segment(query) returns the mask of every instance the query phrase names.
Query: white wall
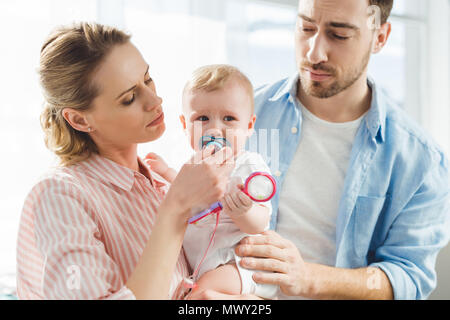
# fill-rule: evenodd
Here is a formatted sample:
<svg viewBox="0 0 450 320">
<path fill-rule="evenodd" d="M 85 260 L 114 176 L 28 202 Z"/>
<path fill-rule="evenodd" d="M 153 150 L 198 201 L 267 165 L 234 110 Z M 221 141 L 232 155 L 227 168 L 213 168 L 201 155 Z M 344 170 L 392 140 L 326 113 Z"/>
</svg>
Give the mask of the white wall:
<svg viewBox="0 0 450 320">
<path fill-rule="evenodd" d="M 445 147 L 448 156 L 450 156 L 450 0 L 432 0 L 433 5 L 428 12 L 429 29 L 427 34 L 429 53 L 429 66 L 430 74 L 427 78 L 430 80 L 429 85 L 430 111 L 427 118 L 427 127 L 440 144 Z M 430 297 L 430 299 L 450 299 L 450 243 L 446 248 L 441 251 L 438 257 L 436 267 L 438 279 L 437 287 Z"/>
</svg>

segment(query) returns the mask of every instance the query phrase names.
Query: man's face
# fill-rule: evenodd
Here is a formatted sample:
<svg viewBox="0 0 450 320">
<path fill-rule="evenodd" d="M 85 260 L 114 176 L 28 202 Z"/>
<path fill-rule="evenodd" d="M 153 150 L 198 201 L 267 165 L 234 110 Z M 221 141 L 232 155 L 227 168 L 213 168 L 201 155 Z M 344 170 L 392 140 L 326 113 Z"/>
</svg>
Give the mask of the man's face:
<svg viewBox="0 0 450 320">
<path fill-rule="evenodd" d="M 319 98 L 330 98 L 352 86 L 362 75 L 367 69 L 374 41 L 374 31 L 368 28 L 368 0 L 300 0 L 295 34 L 296 40 L 296 55 L 297 65 L 300 75 L 300 82 L 303 90 L 306 94 Z"/>
</svg>

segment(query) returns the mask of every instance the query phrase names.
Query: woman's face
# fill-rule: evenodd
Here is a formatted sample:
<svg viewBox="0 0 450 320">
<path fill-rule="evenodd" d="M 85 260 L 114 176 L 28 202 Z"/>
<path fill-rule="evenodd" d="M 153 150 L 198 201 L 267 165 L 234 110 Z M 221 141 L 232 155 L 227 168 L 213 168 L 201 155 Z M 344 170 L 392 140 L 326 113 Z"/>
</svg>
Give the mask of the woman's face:
<svg viewBox="0 0 450 320">
<path fill-rule="evenodd" d="M 99 95 L 94 99 L 91 109 L 84 114 L 92 130 L 90 134 L 99 149 L 112 148 L 125 148 L 141 143 L 157 140 L 165 131 L 164 115 L 162 108 L 162 99 L 157 95 L 154 83 L 149 73 L 149 66 L 135 46 L 130 43 L 115 47 L 106 58 L 95 73 L 93 79 L 99 90 Z"/>
</svg>

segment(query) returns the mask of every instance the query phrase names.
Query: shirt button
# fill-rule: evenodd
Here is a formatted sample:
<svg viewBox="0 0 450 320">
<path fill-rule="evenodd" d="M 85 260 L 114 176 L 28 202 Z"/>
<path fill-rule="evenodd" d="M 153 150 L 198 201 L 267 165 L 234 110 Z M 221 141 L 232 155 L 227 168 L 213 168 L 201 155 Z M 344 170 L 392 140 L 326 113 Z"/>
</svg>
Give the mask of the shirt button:
<svg viewBox="0 0 450 320">
<path fill-rule="evenodd" d="M 279 177 L 283 174 L 279 171 L 276 171 L 275 174 L 276 177 Z"/>
<path fill-rule="evenodd" d="M 298 129 L 295 127 L 294 126 L 291 130 L 292 134 L 297 134 L 298 133 Z"/>
</svg>

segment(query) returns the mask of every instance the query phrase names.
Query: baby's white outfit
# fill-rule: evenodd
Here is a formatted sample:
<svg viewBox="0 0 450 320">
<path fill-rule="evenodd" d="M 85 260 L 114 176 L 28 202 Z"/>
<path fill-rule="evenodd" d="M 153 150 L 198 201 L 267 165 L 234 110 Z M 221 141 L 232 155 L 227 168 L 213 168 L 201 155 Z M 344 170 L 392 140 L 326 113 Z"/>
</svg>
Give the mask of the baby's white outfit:
<svg viewBox="0 0 450 320">
<path fill-rule="evenodd" d="M 256 271 L 243 268 L 239 265 L 240 257 L 236 255 L 234 250 L 235 246 L 242 239 L 248 236 L 259 236 L 246 234 L 239 229 L 228 214 L 223 209 L 220 213 L 218 226 L 212 243 L 203 262 L 200 267 L 196 281 L 206 272 L 214 269 L 221 265 L 235 261 L 241 278 L 242 289 L 241 294 L 254 294 L 263 298 L 272 299 L 277 296 L 279 287 L 274 285 L 260 284 L 255 283 L 252 276 Z M 196 223 L 188 226 L 185 236 L 183 244 L 187 259 L 193 270 L 196 270 L 204 255 L 213 233 L 216 223 L 216 215 L 211 215 Z M 237 158 L 235 162 L 235 167 L 230 176 L 230 181 L 235 179 L 243 184 L 247 178 L 254 172 L 265 172 L 270 173 L 270 169 L 258 153 L 243 151 Z M 272 213 L 272 207 L 270 201 L 259 204 L 268 208 L 270 216 Z M 269 229 L 269 224 L 265 227 L 265 231 Z"/>
</svg>

